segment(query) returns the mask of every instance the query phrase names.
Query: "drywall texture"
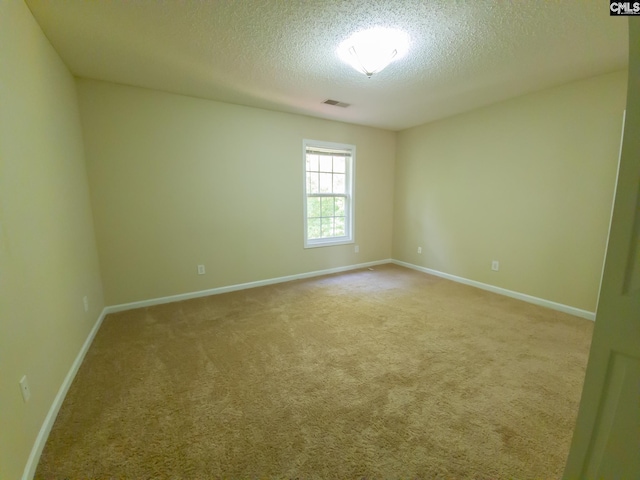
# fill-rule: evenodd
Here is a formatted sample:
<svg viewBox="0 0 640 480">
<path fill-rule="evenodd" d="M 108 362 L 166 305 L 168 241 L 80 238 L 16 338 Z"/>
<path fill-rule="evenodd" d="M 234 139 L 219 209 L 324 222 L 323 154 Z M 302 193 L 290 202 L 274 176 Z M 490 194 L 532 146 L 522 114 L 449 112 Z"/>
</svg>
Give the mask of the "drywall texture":
<svg viewBox="0 0 640 480">
<path fill-rule="evenodd" d="M 97 81 L 78 80 L 78 88 L 97 238 L 107 304 L 118 304 L 388 258 L 391 254 L 395 133 L 382 130 L 228 104 Z M 361 251 L 354 254 L 354 245 L 303 249 L 303 138 L 353 144 L 357 147 L 355 170 L 355 240 Z M 205 264 L 206 275 L 197 275 L 197 264 Z"/>
<path fill-rule="evenodd" d="M 15 479 L 21 476 L 38 432 L 67 373 L 103 307 L 101 283 L 93 229 L 75 82 L 22 1 L 0 1 L 0 173 L 0 479 Z M 23 375 L 27 375 L 31 390 L 31 400 L 24 404 L 18 383 Z M 90 308 L 85 314 L 82 298 L 89 296 Z"/>
<path fill-rule="evenodd" d="M 520 97 L 461 115 L 400 132 L 398 136 L 394 213 L 394 258 L 429 268 L 590 311 L 595 311 L 604 256 L 615 183 L 626 94 L 626 72 L 617 72 Z M 492 260 L 500 261 L 500 271 L 490 270 Z M 416 252 L 421 245 L 422 255 Z"/>
</svg>

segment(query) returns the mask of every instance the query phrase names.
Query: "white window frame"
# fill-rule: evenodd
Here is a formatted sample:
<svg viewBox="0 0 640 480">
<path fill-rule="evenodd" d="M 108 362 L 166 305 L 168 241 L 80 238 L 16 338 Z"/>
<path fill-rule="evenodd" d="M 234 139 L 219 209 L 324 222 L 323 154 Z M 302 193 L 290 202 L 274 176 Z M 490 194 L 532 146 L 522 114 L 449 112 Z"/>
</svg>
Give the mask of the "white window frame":
<svg viewBox="0 0 640 480">
<path fill-rule="evenodd" d="M 305 139 L 303 142 L 303 204 L 304 248 L 312 248 L 339 245 L 350 244 L 354 243 L 355 209 L 355 174 L 356 146 L 354 145 Z M 307 194 L 307 169 L 306 164 L 307 148 L 313 148 L 350 151 L 349 161 L 347 161 L 345 170 L 346 174 L 345 181 L 346 189 L 345 224 L 345 236 L 314 239 L 308 239 L 307 210 L 307 201 L 309 196 L 317 196 L 314 194 Z M 319 197 L 323 194 L 317 194 Z"/>
</svg>

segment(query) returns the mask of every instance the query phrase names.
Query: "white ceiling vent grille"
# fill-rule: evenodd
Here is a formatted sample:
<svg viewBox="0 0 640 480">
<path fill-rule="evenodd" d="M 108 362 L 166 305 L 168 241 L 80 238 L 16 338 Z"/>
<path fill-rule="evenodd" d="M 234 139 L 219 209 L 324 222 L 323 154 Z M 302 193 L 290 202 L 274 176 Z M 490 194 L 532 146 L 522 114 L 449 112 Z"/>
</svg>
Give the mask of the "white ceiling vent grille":
<svg viewBox="0 0 640 480">
<path fill-rule="evenodd" d="M 334 106 L 343 107 L 341 108 L 346 108 L 350 106 L 350 104 L 338 101 L 336 100 L 328 99 L 323 102 L 322 103 Z"/>
</svg>

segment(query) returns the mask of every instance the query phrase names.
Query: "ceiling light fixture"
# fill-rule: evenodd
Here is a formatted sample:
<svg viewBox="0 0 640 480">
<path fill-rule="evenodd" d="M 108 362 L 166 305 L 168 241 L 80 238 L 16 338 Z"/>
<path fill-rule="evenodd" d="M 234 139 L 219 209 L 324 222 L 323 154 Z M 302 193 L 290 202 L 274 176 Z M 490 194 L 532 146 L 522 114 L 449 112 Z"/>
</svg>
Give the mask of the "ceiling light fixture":
<svg viewBox="0 0 640 480">
<path fill-rule="evenodd" d="M 409 46 L 409 36 L 404 32 L 396 29 L 376 27 L 371 29 L 359 31 L 341 43 L 338 49 L 338 54 L 341 59 L 370 78 L 374 74 L 379 72 L 392 62 L 405 56 Z"/>
</svg>

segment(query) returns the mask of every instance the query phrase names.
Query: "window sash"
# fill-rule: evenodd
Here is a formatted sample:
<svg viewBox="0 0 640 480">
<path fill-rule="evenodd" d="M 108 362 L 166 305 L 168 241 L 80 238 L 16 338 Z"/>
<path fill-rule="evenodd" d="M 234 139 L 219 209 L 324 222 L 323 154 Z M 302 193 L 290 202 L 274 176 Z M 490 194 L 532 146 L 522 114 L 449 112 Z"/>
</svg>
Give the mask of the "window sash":
<svg viewBox="0 0 640 480">
<path fill-rule="evenodd" d="M 336 148 L 309 145 L 316 142 L 304 140 L 304 170 L 305 180 L 304 184 L 305 200 L 304 208 L 305 216 L 305 247 L 321 246 L 335 244 L 353 243 L 353 187 L 352 178 L 354 166 L 355 147 L 349 145 L 335 144 Z M 321 200 L 326 198 L 343 199 L 339 208 L 335 201 L 328 211 L 322 202 L 313 205 L 308 201 L 315 198 Z M 337 165 L 331 160 L 329 168 L 326 162 L 319 159 L 327 157 L 345 159 Z M 310 159 L 310 156 L 317 156 L 317 159 Z M 349 147 L 348 149 L 339 147 Z"/>
</svg>

